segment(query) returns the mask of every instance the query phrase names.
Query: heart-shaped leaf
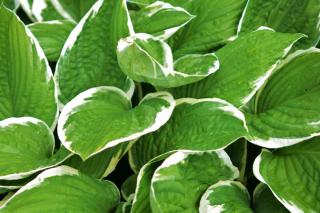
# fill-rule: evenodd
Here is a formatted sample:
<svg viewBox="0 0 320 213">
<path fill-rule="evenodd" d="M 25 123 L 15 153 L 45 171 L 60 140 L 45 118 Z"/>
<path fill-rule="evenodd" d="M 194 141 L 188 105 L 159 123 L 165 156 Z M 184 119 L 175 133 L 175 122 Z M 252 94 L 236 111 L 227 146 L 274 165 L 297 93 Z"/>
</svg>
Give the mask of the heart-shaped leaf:
<svg viewBox="0 0 320 213">
<path fill-rule="evenodd" d="M 44 171 L 33 180 L 19 190 L 8 200 L 0 207 L 0 213 L 15 212 L 33 213 L 38 212 L 62 212 L 67 210 L 71 213 L 82 212 L 90 212 L 94 213 L 111 212 L 118 203 L 120 199 L 120 195 L 118 190 L 114 184 L 108 181 L 103 181 L 97 180 L 82 174 L 70 167 L 65 166 L 61 166 Z"/>
<path fill-rule="evenodd" d="M 220 68 L 218 72 L 194 84 L 189 85 L 177 88 L 172 90 L 175 97 L 211 98 L 215 98 L 215 97 L 223 99 L 237 107 L 241 107 L 248 103 L 258 90 L 266 81 L 272 73 L 276 66 L 284 56 L 286 56 L 292 45 L 303 36 L 300 34 L 292 34 L 278 33 L 266 28 L 261 28 L 258 30 L 247 34 L 222 48 L 216 52 L 220 62 Z"/>
<path fill-rule="evenodd" d="M 226 180 L 228 181 L 221 181 L 209 187 L 203 195 L 200 202 L 199 213 L 211 213 L 215 212 L 232 213 L 254 213 L 250 208 L 250 196 L 246 188 L 239 182 Z"/>
<path fill-rule="evenodd" d="M 73 28 L 76 26 L 73 22 L 66 20 L 62 20 L 60 21 L 53 21 L 39 22 L 28 25 L 28 27 L 32 32 L 38 40 L 40 44 L 43 49 L 45 54 L 49 61 L 57 61 L 59 57 L 64 44 Z"/>
<path fill-rule="evenodd" d="M 221 180 L 232 180 L 238 177 L 239 173 L 237 168 L 233 166 L 227 154 L 222 150 L 220 151 L 209 151 L 205 152 L 185 151 L 179 151 L 168 157 L 154 173 L 151 182 L 151 192 L 150 197 L 152 212 L 197 212 L 200 199 L 202 195 L 210 185 L 214 184 Z"/>
<path fill-rule="evenodd" d="M 320 114 L 319 110 L 320 98 L 320 90 L 319 86 L 320 80 L 319 74 L 320 66 L 320 49 L 311 49 L 306 51 L 298 51 L 287 58 L 280 66 L 262 90 L 258 94 L 256 100 L 256 108 L 257 114 L 252 115 L 247 113 L 246 117 L 250 135 L 248 140 L 260 146 L 271 148 L 277 148 L 294 144 L 315 136 L 320 134 Z"/>
<path fill-rule="evenodd" d="M 314 46 L 317 44 L 320 38 L 319 23 L 319 18 L 320 4 L 318 0 L 293 1 L 291 0 L 267 1 L 263 0 L 255 0 L 253 1 L 248 1 L 242 20 L 239 26 L 239 30 L 241 33 L 245 32 L 249 32 L 256 29 L 260 26 L 267 26 L 272 28 L 280 32 L 288 32 L 292 33 L 295 32 L 299 33 L 303 33 L 309 37 L 298 42 L 298 47 L 307 48 Z"/>
<path fill-rule="evenodd" d="M 59 60 L 56 69 L 55 77 L 59 87 L 59 100 L 65 104 L 80 93 L 90 88 L 100 86 L 115 86 L 125 91 L 131 96 L 134 89 L 134 84 L 121 72 L 117 62 L 116 53 L 116 49 L 118 40 L 129 35 L 133 31 L 125 0 L 99 0 L 94 5 L 78 24 L 71 33 L 64 46 Z M 77 80 L 75 81 L 75 76 Z"/>
<path fill-rule="evenodd" d="M 12 117 L 16 117 L 31 116 L 45 121 L 50 127 L 54 128 L 58 114 L 58 110 L 55 92 L 55 86 L 50 68 L 44 54 L 37 41 L 29 30 L 24 25 L 14 13 L 0 5 L 0 82 L 0 120 Z"/>
<path fill-rule="evenodd" d="M 184 99 L 178 99 L 177 103 L 171 118 L 162 128 L 153 133 L 145 135 L 136 142 L 130 150 L 130 157 L 131 165 L 136 172 L 147 162 L 158 155 L 169 151 L 181 149 L 194 150 L 211 150 L 224 148 L 239 138 L 244 136 L 247 134 L 245 121 L 242 113 L 237 109 L 223 100 L 217 99 L 196 99 L 186 98 Z"/>
<path fill-rule="evenodd" d="M 278 149 L 272 152 L 265 150 L 256 158 L 253 169 L 255 176 L 262 182 L 268 185 L 280 202 L 291 212 L 320 212 L 320 202 L 319 204 L 320 197 L 318 187 L 320 180 L 320 160 L 319 162 L 320 154 L 320 138 L 315 138 L 310 140 L 288 147 Z"/>
<path fill-rule="evenodd" d="M 145 134 L 155 131 L 168 121 L 174 108 L 175 101 L 169 93 L 165 92 L 152 93 L 147 95 L 136 108 L 131 109 L 131 105 L 129 97 L 121 90 L 117 88 L 104 86 L 90 89 L 80 94 L 76 97 L 63 108 L 58 123 L 58 134 L 62 143 L 67 149 L 80 155 L 84 160 L 104 150 L 115 146 L 121 143 L 133 140 Z"/>
<path fill-rule="evenodd" d="M 159 37 L 157 38 L 166 39 L 170 37 L 181 28 L 191 21 L 194 17 L 184 9 L 180 7 L 175 7 L 170 4 L 160 1 L 155 2 L 155 3 L 148 5 L 135 13 L 132 13 L 132 20 L 134 28 L 137 33 L 147 33 Z"/>
<path fill-rule="evenodd" d="M 173 62 L 173 56 L 169 45 L 162 40 L 148 34 L 140 33 L 120 40 L 118 44 L 117 53 L 119 64 L 123 72 L 135 81 L 142 82 L 146 82 L 158 87 L 168 88 L 180 86 L 198 81 L 217 71 L 219 67 L 219 62 L 215 54 L 195 55 L 187 55 Z"/>
<path fill-rule="evenodd" d="M 20 118 L 10 118 L 0 121 L 0 169 L 0 179 L 5 180 L 15 180 L 24 178 L 44 169 L 55 166 L 63 161 L 71 155 L 69 151 L 62 149 L 54 154 L 54 140 L 52 132 L 45 123 L 37 119 L 29 117 L 24 117 Z"/>
</svg>

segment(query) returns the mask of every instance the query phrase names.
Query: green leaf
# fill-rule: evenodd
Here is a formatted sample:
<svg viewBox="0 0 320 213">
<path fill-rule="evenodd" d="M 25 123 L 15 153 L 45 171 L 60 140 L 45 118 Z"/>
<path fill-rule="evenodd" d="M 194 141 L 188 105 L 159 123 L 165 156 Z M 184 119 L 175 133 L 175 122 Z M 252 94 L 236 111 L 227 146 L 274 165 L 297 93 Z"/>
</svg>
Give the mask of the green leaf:
<svg viewBox="0 0 320 213">
<path fill-rule="evenodd" d="M 183 99 L 178 99 L 173 113 L 169 121 L 160 129 L 153 133 L 145 135 L 138 140 L 129 151 L 130 155 L 129 155 L 132 167 L 136 171 L 142 167 L 147 162 L 151 159 L 159 155 L 169 151 L 181 149 L 192 150 L 211 150 L 224 148 L 241 137 L 247 135 L 245 122 L 243 114 L 237 109 L 223 100 L 217 99 L 196 99 L 187 98 Z"/>
<path fill-rule="evenodd" d="M 127 36 L 133 31 L 125 0 L 98 0 L 71 33 L 64 46 L 59 60 L 57 64 L 55 76 L 59 89 L 59 101 L 65 104 L 80 93 L 90 88 L 100 86 L 115 86 L 125 91 L 131 96 L 134 89 L 134 83 L 125 76 L 121 71 L 117 63 L 116 52 L 117 43 L 119 39 Z"/>
<path fill-rule="evenodd" d="M 22 179 L 12 180 L 0 180 L 0 190 L 6 190 L 8 191 L 17 189 L 21 188 L 36 177 L 36 173 Z"/>
<path fill-rule="evenodd" d="M 278 149 L 272 152 L 265 150 L 255 159 L 253 170 L 255 176 L 262 182 L 268 185 L 279 201 L 291 212 L 320 212 L 320 202 L 319 204 L 320 197 L 318 187 L 320 180 L 320 160 L 319 162 L 320 154 L 320 138 L 316 138 L 288 147 Z"/>
<path fill-rule="evenodd" d="M 22 7 L 24 11 L 31 20 L 35 22 L 49 21 L 54 20 L 61 20 L 66 18 L 68 18 L 64 16 L 67 14 L 62 15 L 62 14 L 58 12 L 54 4 L 54 3 L 58 1 L 44 0 L 20 0 L 21 7 Z"/>
<path fill-rule="evenodd" d="M 169 45 L 162 40 L 148 34 L 140 33 L 120 40 L 118 44 L 117 53 L 119 65 L 124 73 L 134 80 L 140 82 L 146 82 L 151 84 L 156 87 L 160 87 L 167 88 L 180 86 L 198 81 L 217 71 L 219 67 L 219 62 L 215 54 L 195 55 L 187 55 L 173 62 L 173 57 Z"/>
<path fill-rule="evenodd" d="M 193 20 L 176 34 L 171 41 L 175 58 L 178 58 L 186 54 L 203 53 L 211 52 L 213 49 L 230 42 L 236 38 L 238 22 L 239 22 L 243 9 L 245 6 L 246 0 L 188 0 L 164 0 L 164 1 L 173 5 L 181 7 L 185 9 L 190 13 L 196 16 Z M 141 5 L 149 5 L 157 0 L 130 0 L 130 2 L 137 3 Z"/>
<path fill-rule="evenodd" d="M 299 51 L 291 55 L 281 64 L 265 86 L 257 95 L 256 102 L 256 108 L 257 114 L 247 114 L 246 118 L 250 134 L 249 141 L 260 146 L 271 148 L 277 148 L 294 144 L 316 136 L 320 134 L 320 114 L 319 110 L 320 98 L 320 80 L 319 76 L 320 62 L 320 50 L 315 48 L 305 51 Z"/>
<path fill-rule="evenodd" d="M 8 8 L 12 10 L 16 10 L 19 6 L 19 0 L 0 0 L 0 4 L 2 3 Z"/>
<path fill-rule="evenodd" d="M 239 176 L 238 180 L 242 182 L 246 181 L 245 172 L 246 172 L 248 157 L 248 143 L 246 139 L 242 138 L 227 146 L 229 147 L 224 148 L 230 158 L 234 166 L 235 165 L 239 170 Z"/>
<path fill-rule="evenodd" d="M 316 45 L 320 38 L 319 21 L 319 17 L 320 5 L 319 0 L 273 0 L 269 1 L 261 0 L 254 0 L 248 1 L 242 20 L 239 26 L 239 31 L 242 33 L 246 33 L 256 29 L 260 26 L 267 26 L 272 28 L 279 32 L 298 33 L 303 33 L 309 37 L 304 39 L 297 44 L 299 48 L 308 48 Z"/>
<path fill-rule="evenodd" d="M 71 213 L 86 212 L 94 213 L 111 212 L 115 206 L 119 203 L 120 197 L 119 191 L 114 184 L 108 181 L 103 181 L 97 180 L 82 174 L 72 168 L 65 166 L 60 166 L 43 172 L 32 181 L 23 187 L 0 207 L 0 213 L 13 212 L 35 213 L 40 212 L 62 212 L 67 211 Z"/>
<path fill-rule="evenodd" d="M 175 153 L 175 151 L 173 152 L 169 152 L 158 156 L 151 160 L 142 167 L 138 175 L 137 179 L 137 183 L 135 191 L 135 193 L 132 205 L 132 213 L 151 212 L 150 200 L 151 186 L 151 180 L 154 173 L 156 169 L 160 166 L 162 161 L 169 156 L 174 153 Z"/>
<path fill-rule="evenodd" d="M 50 68 L 43 52 L 39 44 L 30 31 L 24 25 L 14 13 L 2 6 L 0 6 L 0 80 L 0 120 L 12 117 L 16 117 L 31 116 L 45 121 L 50 127 L 54 128 L 58 114 L 58 109 L 55 94 L 55 86 Z"/>
<path fill-rule="evenodd" d="M 92 156 L 86 160 L 84 162 L 78 155 L 74 155 L 70 158 L 65 161 L 64 164 L 72 167 L 89 176 L 99 179 L 106 177 L 112 172 L 113 172 L 116 167 L 118 163 L 127 152 L 127 151 L 130 147 L 130 143 L 122 143 L 101 152 L 97 154 Z"/>
<path fill-rule="evenodd" d="M 129 202 L 120 202 L 113 213 L 129 213 L 131 212 L 132 204 Z"/>
<path fill-rule="evenodd" d="M 134 197 L 136 186 L 137 180 L 137 176 L 138 175 L 134 174 L 130 176 L 124 181 L 124 182 L 121 186 L 121 193 L 123 198 L 128 201 L 133 194 Z"/>
<path fill-rule="evenodd" d="M 150 197 L 152 212 L 197 212 L 200 199 L 202 195 L 210 185 L 214 184 L 221 180 L 232 180 L 238 177 L 239 173 L 237 168 L 233 166 L 228 156 L 224 151 L 220 150 L 221 151 L 209 151 L 205 152 L 187 151 L 178 151 L 167 158 L 157 169 L 153 175 L 151 183 L 151 192 Z"/>
<path fill-rule="evenodd" d="M 201 199 L 200 204 L 199 213 L 211 213 L 215 212 L 226 213 L 254 213 L 250 208 L 250 196 L 246 188 L 240 182 L 232 181 L 221 181 L 209 187 L 203 195 Z"/>
<path fill-rule="evenodd" d="M 59 57 L 65 42 L 67 39 L 70 33 L 76 25 L 72 22 L 67 20 L 60 20 L 62 21 L 55 20 L 57 21 L 53 21 L 39 22 L 28 25 L 28 27 L 39 41 L 40 45 L 43 49 L 45 54 L 49 61 L 57 61 Z"/>
<path fill-rule="evenodd" d="M 129 97 L 121 90 L 115 87 L 108 87 L 104 86 L 90 89 L 80 94 L 76 97 L 64 107 L 59 118 L 58 125 L 58 132 L 59 138 L 64 146 L 71 151 L 78 154 L 85 160 L 94 155 L 108 148 L 110 148 L 122 143 L 131 141 L 145 134 L 155 131 L 168 121 L 170 117 L 174 107 L 175 102 L 171 95 L 166 92 L 150 93 L 142 100 L 138 106 L 132 109 Z"/>
<path fill-rule="evenodd" d="M 253 208 L 255 213 L 268 213 L 272 212 L 281 213 L 289 213 L 289 212 L 275 197 L 272 193 L 268 186 L 262 183 L 261 183 L 259 184 L 258 184 L 254 191 L 253 198 Z"/>
<path fill-rule="evenodd" d="M 13 180 L 22 179 L 44 169 L 55 166 L 63 161 L 70 156 L 70 152 L 64 149 L 62 149 L 54 155 L 54 138 L 52 133 L 48 126 L 43 122 L 37 119 L 29 117 L 23 117 L 21 118 L 10 118 L 0 121 L 0 169 L 0 179 L 5 180 Z"/>
<path fill-rule="evenodd" d="M 148 33 L 163 39 L 166 39 L 170 37 L 181 28 L 191 21 L 194 17 L 184 9 L 180 7 L 175 7 L 170 4 L 161 1 L 157 1 L 152 4 L 148 5 L 137 12 L 133 13 L 132 18 L 133 25 L 136 32 L 141 33 Z"/>
<path fill-rule="evenodd" d="M 189 85 L 177 88 L 172 90 L 175 97 L 212 98 L 216 97 L 225 100 L 237 107 L 243 106 L 249 102 L 261 86 L 262 86 L 272 73 L 276 66 L 280 61 L 288 52 L 293 44 L 303 36 L 300 34 L 292 34 L 278 33 L 266 28 L 261 28 L 258 30 L 247 34 L 222 48 L 216 53 L 220 62 L 220 68 L 218 72 L 194 84 Z"/>
</svg>

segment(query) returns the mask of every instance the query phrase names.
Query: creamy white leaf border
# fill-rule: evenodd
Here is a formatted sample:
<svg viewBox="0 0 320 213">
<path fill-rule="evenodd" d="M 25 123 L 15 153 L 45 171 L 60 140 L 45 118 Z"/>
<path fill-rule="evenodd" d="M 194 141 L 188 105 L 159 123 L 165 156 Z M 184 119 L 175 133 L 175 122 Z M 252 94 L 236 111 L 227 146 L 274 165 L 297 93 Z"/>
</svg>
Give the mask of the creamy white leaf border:
<svg viewBox="0 0 320 213">
<path fill-rule="evenodd" d="M 38 119 L 31 117 L 23 117 L 17 118 L 13 117 L 0 121 L 0 128 L 4 128 L 11 125 L 26 125 L 30 123 L 37 125 L 39 124 L 45 126 L 47 129 L 49 133 L 51 138 L 50 142 L 52 146 L 52 150 L 51 155 L 52 157 L 54 154 L 54 147 L 55 147 L 53 134 L 50 128 L 42 121 Z M 35 173 L 39 171 L 44 170 L 48 168 L 54 167 L 58 165 L 74 154 L 70 152 L 70 154 L 60 161 L 57 162 L 51 165 L 44 165 L 29 171 L 11 174 L 0 176 L 0 180 L 17 180 L 22 179 Z"/>
<path fill-rule="evenodd" d="M 169 108 L 162 107 L 161 111 L 156 114 L 153 124 L 142 131 L 130 135 L 125 137 L 119 138 L 109 142 L 103 147 L 97 151 L 89 155 L 86 159 L 101 152 L 106 149 L 113 147 L 121 143 L 131 141 L 151 132 L 155 131 L 167 122 L 171 115 L 175 105 L 175 101 L 169 92 L 157 92 L 155 93 L 150 93 L 143 98 L 140 103 L 141 104 L 144 100 L 153 98 L 157 98 L 165 100 L 169 104 Z M 73 113 L 73 109 L 78 106 L 84 103 L 86 98 L 93 95 L 100 90 L 107 90 L 115 92 L 126 99 L 130 102 L 130 97 L 125 93 L 121 90 L 115 87 L 107 86 L 98 87 L 92 88 L 81 93 L 68 103 L 66 105 L 63 109 L 61 113 L 59 118 L 57 130 L 59 138 L 64 147 L 65 147 L 70 151 L 77 154 L 77 151 L 72 149 L 72 141 L 67 141 L 65 133 L 63 127 L 67 120 L 69 115 Z"/>
<path fill-rule="evenodd" d="M 220 213 L 225 212 L 223 211 L 228 209 L 224 209 L 224 205 L 214 205 L 214 206 L 210 204 L 210 200 L 208 200 L 208 198 L 210 195 L 210 194 L 214 192 L 216 188 L 223 186 L 237 187 L 247 194 L 248 200 L 250 200 L 250 196 L 248 191 L 247 190 L 244 185 L 237 181 L 225 180 L 227 181 L 220 181 L 217 183 L 209 187 L 205 193 L 203 195 L 200 201 L 199 213 Z"/>
</svg>

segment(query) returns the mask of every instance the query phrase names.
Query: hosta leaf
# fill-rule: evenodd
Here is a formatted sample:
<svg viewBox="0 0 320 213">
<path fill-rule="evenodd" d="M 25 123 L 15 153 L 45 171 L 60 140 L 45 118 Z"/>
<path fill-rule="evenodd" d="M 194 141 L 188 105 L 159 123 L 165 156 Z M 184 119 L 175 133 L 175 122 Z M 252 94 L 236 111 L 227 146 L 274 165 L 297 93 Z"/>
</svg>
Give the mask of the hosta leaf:
<svg viewBox="0 0 320 213">
<path fill-rule="evenodd" d="M 219 62 L 215 54 L 195 55 L 187 55 L 173 62 L 173 58 L 171 50 L 168 44 L 161 40 L 148 34 L 144 34 L 140 33 L 120 40 L 118 44 L 117 53 L 119 64 L 123 72 L 135 81 L 149 83 L 157 87 L 167 88 L 180 86 L 198 81 L 217 71 L 219 67 Z"/>
<path fill-rule="evenodd" d="M 278 149 L 272 152 L 265 150 L 255 159 L 253 171 L 256 177 L 262 182 L 268 185 L 280 202 L 291 212 L 299 213 L 302 212 L 320 212 L 320 203 L 318 202 L 320 199 L 319 191 L 320 173 L 320 160 L 319 162 L 320 154 L 320 141 L 318 137 L 310 140 L 288 147 Z"/>
<path fill-rule="evenodd" d="M 221 181 L 209 187 L 203 195 L 200 202 L 199 213 L 211 213 L 215 212 L 220 213 L 254 213 L 250 208 L 250 196 L 246 188 L 240 182 L 232 181 Z"/>
<path fill-rule="evenodd" d="M 120 202 L 117 207 L 115 211 L 112 212 L 114 213 L 129 213 L 131 212 L 132 204 L 129 202 Z"/>
<path fill-rule="evenodd" d="M 135 191 L 135 193 L 132 205 L 132 213 L 151 212 L 150 200 L 151 184 L 152 177 L 156 169 L 160 166 L 162 161 L 169 156 L 176 152 L 169 152 L 164 154 L 163 154 L 156 157 L 144 165 L 141 169 L 138 175 L 137 179 L 137 183 Z"/>
<path fill-rule="evenodd" d="M 250 134 L 249 141 L 264 147 L 275 148 L 291 145 L 305 140 L 320 134 L 320 115 L 319 110 L 320 98 L 320 89 L 319 85 L 320 81 L 319 75 L 320 65 L 320 51 L 317 49 L 311 49 L 306 51 L 299 51 L 288 57 L 280 66 L 263 89 L 257 96 L 257 114 L 253 115 L 247 114 L 247 122 Z"/>
<path fill-rule="evenodd" d="M 117 88 L 104 86 L 90 89 L 80 94 L 65 106 L 61 113 L 58 123 L 58 134 L 62 143 L 67 149 L 80 155 L 84 160 L 104 150 L 115 146 L 121 143 L 133 140 L 145 134 L 155 131 L 168 121 L 170 117 L 174 107 L 175 102 L 170 94 L 166 92 L 161 92 L 148 94 L 140 103 L 137 107 L 131 109 L 131 105 L 129 97 L 121 90 Z"/>
<path fill-rule="evenodd" d="M 12 10 L 16 10 L 19 6 L 19 0 L 0 0 L 0 4 L 3 2 L 4 5 L 8 8 Z"/>
<path fill-rule="evenodd" d="M 292 34 L 278 33 L 266 28 L 261 28 L 258 30 L 241 37 L 216 52 L 220 62 L 220 68 L 218 72 L 197 83 L 177 88 L 173 90 L 173 94 L 177 97 L 211 98 L 216 97 L 227 101 L 237 107 L 241 107 L 250 101 L 259 88 L 263 85 L 282 58 L 287 54 L 293 44 L 303 36 L 300 34 Z"/>
<path fill-rule="evenodd" d="M 0 121 L 0 169 L 0 179 L 5 180 L 15 180 L 24 178 L 32 174 L 45 169 L 51 167 L 60 163 L 70 156 L 70 152 L 64 149 L 62 149 L 54 155 L 54 140 L 52 132 L 45 123 L 37 119 L 29 117 L 23 117 L 21 118 L 10 118 Z"/>
<path fill-rule="evenodd" d="M 25 12 L 32 21 L 39 22 L 43 21 L 60 20 L 62 19 L 69 18 L 62 15 L 62 14 L 58 12 L 54 5 L 55 0 L 20 0 L 21 7 L 22 7 Z"/>
<path fill-rule="evenodd" d="M 233 166 L 227 154 L 223 150 L 219 151 L 198 152 L 192 151 L 179 151 L 171 155 L 157 169 L 153 175 L 151 183 L 151 193 L 150 198 L 152 210 L 154 212 L 197 212 L 200 199 L 202 195 L 210 185 L 214 184 L 221 180 L 232 180 L 238 177 L 239 173 L 236 167 Z"/>
<path fill-rule="evenodd" d="M 121 193 L 123 198 L 128 201 L 135 193 L 136 186 L 137 180 L 137 176 L 138 175 L 134 174 L 130 176 L 129 176 L 121 186 Z"/>
<path fill-rule="evenodd" d="M 133 82 L 126 77 L 120 70 L 117 63 L 116 54 L 116 48 L 118 40 L 129 35 L 129 31 L 133 31 L 128 13 L 125 0 L 98 0 L 71 33 L 64 46 L 59 60 L 56 69 L 55 77 L 59 86 L 59 100 L 64 104 L 80 93 L 90 88 L 98 86 L 115 86 L 125 91 L 131 96 L 133 92 L 134 86 Z"/>
<path fill-rule="evenodd" d="M 249 32 L 256 29 L 260 26 L 267 26 L 272 28 L 279 32 L 302 33 L 306 34 L 309 37 L 300 41 L 298 47 L 308 48 L 317 44 L 320 38 L 319 14 L 320 8 L 320 0 L 273 0 L 269 1 L 261 0 L 251 0 L 246 7 L 242 20 L 239 27 L 240 32 Z"/>
<path fill-rule="evenodd" d="M 32 116 L 44 121 L 50 126 L 54 128 L 58 111 L 55 94 L 55 87 L 50 67 L 39 44 L 32 34 L 24 25 L 15 14 L 4 7 L 0 5 L 0 83 L 0 120 L 12 117 Z"/>
<path fill-rule="evenodd" d="M 57 61 L 59 57 L 64 44 L 73 28 L 76 26 L 73 22 L 65 20 L 60 20 L 62 21 L 53 21 L 39 22 L 28 25 L 28 27 L 32 32 L 38 40 L 40 44 L 43 49 L 45 54 L 49 61 Z"/>
<path fill-rule="evenodd" d="M 248 143 L 245 138 L 241 138 L 228 146 L 228 147 L 225 148 L 225 150 L 230 158 L 234 166 L 236 166 L 239 170 L 239 180 L 246 180 L 245 173 L 247 167 L 248 149 Z"/>
<path fill-rule="evenodd" d="M 86 160 L 84 162 L 78 155 L 74 155 L 70 158 L 65 161 L 64 164 L 72 167 L 89 176 L 100 179 L 101 178 L 108 176 L 116 167 L 118 163 L 121 159 L 127 152 L 128 148 L 129 150 L 130 144 L 128 143 L 123 143 L 118 145 L 117 145 L 101 152 L 96 155 L 92 156 Z"/>
<path fill-rule="evenodd" d="M 193 16 L 181 7 L 176 7 L 164 2 L 158 1 L 154 3 L 143 8 L 135 13 L 133 13 L 132 20 L 134 27 L 135 31 L 139 33 L 147 33 L 165 39 L 169 38 L 171 36 L 182 27 L 184 26 L 195 17 Z"/>
<path fill-rule="evenodd" d="M 185 99 L 178 99 L 172 116 L 168 122 L 160 129 L 153 133 L 145 135 L 136 142 L 130 150 L 130 159 L 134 170 L 138 170 L 140 168 L 151 159 L 160 154 L 170 151 L 179 149 L 196 150 L 207 150 L 220 149 L 224 148 L 239 138 L 246 135 L 246 128 L 243 114 L 233 106 L 222 100 L 218 99 L 195 99 L 187 98 Z"/>
<path fill-rule="evenodd" d="M 281 213 L 289 213 L 289 212 L 275 197 L 270 190 L 267 185 L 266 185 L 262 183 L 258 184 L 254 191 L 253 198 L 253 208 L 255 213 L 268 213 L 272 212 Z"/>
<path fill-rule="evenodd" d="M 111 212 L 115 206 L 119 203 L 120 197 L 119 192 L 115 185 L 108 181 L 103 181 L 97 180 L 82 174 L 70 167 L 65 166 L 61 166 L 44 171 L 32 181 L 23 187 L 0 207 L 0 213 L 13 212 L 35 213 L 46 212 L 65 212 L 66 210 L 71 213 L 86 212 L 98 213 L 105 212 Z"/>
<path fill-rule="evenodd" d="M 237 28 L 243 9 L 245 6 L 246 0 L 189 0 L 190 1 L 182 0 L 166 0 L 164 1 L 175 6 L 179 6 L 185 9 L 191 14 L 196 16 L 188 25 L 177 33 L 172 40 L 175 58 L 181 57 L 186 54 L 203 53 L 209 52 L 214 48 L 218 47 L 225 44 L 234 39 L 237 32 Z M 130 0 L 130 2 L 146 5 L 151 4 L 157 0 Z"/>
<path fill-rule="evenodd" d="M 12 180 L 0 180 L 0 189 L 11 191 L 10 190 L 18 189 L 22 187 L 32 180 L 36 177 L 36 174 L 33 174 L 27 177 L 22 179 Z"/>
</svg>

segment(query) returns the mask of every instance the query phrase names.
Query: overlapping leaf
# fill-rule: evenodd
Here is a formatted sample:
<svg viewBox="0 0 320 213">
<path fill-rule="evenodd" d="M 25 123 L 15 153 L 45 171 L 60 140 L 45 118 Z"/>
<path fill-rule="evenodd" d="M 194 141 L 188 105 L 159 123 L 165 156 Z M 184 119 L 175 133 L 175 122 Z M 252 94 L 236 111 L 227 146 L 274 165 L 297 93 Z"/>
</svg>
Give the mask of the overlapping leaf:
<svg viewBox="0 0 320 213">
<path fill-rule="evenodd" d="M 114 184 L 108 181 L 103 181 L 97 180 L 82 174 L 70 167 L 63 166 L 50 169 L 45 171 L 19 190 L 8 200 L 0 207 L 0 213 L 13 212 L 35 213 L 38 212 L 62 212 L 67 211 L 71 213 L 86 212 L 98 213 L 105 212 L 111 212 L 118 203 L 120 199 L 120 195 L 118 190 Z"/>
<path fill-rule="evenodd" d="M 114 87 L 108 87 L 104 86 L 90 89 L 80 94 L 65 106 L 60 116 L 58 124 L 58 134 L 62 143 L 67 149 L 80 155 L 84 160 L 105 149 L 113 147 L 121 143 L 133 140 L 145 134 L 155 131 L 168 121 L 170 117 L 174 107 L 175 102 L 170 94 L 166 92 L 161 92 L 149 94 L 140 102 L 139 106 L 131 109 L 131 103 L 129 97 L 121 90 Z"/>
<path fill-rule="evenodd" d="M 317 201 L 320 199 L 318 190 L 320 179 L 320 163 L 319 159 L 320 155 L 320 141 L 318 137 L 292 146 L 278 149 L 272 152 L 265 150 L 257 157 L 254 163 L 254 174 L 260 181 L 268 185 L 281 203 L 291 212 L 320 212 L 320 203 Z"/>
<path fill-rule="evenodd" d="M 13 117 L 31 116 L 45 121 L 50 127 L 54 127 L 58 113 L 57 103 L 55 95 L 55 86 L 50 68 L 44 54 L 37 41 L 29 30 L 24 25 L 15 14 L 4 7 L 0 5 L 0 92 L 0 120 Z"/>
<path fill-rule="evenodd" d="M 61 56 L 57 64 L 55 76 L 59 87 L 59 100 L 64 104 L 80 93 L 90 88 L 100 86 L 115 86 L 125 91 L 131 96 L 133 92 L 134 86 L 133 82 L 126 77 L 120 70 L 117 63 L 116 54 L 116 48 L 118 40 L 129 35 L 133 31 L 125 0 L 99 0 L 94 5 L 78 24 L 71 33 L 63 48 Z"/>
</svg>

